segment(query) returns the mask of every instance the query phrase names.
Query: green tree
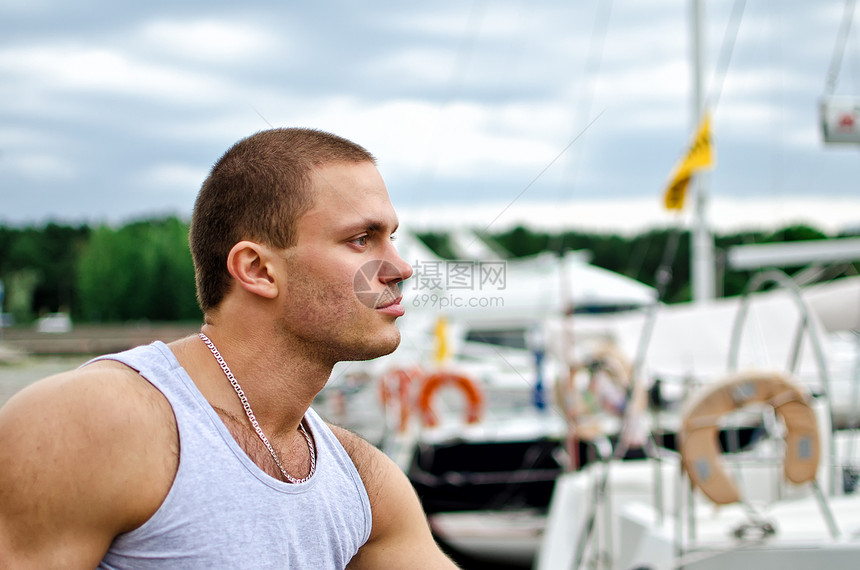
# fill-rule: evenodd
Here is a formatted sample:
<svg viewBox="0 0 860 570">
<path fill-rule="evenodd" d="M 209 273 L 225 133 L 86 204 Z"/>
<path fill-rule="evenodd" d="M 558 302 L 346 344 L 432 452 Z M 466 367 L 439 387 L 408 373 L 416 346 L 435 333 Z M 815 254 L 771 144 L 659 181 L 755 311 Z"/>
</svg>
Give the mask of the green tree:
<svg viewBox="0 0 860 570">
<path fill-rule="evenodd" d="M 5 293 L 5 301 L 6 309 L 13 317 L 15 322 L 26 322 L 32 319 L 33 313 L 32 309 L 34 293 L 39 280 L 39 275 L 34 269 L 21 269 L 16 271 L 8 273 L 4 279 Z"/>
<path fill-rule="evenodd" d="M 425 232 L 417 234 L 417 237 L 432 251 L 437 255 L 444 259 L 453 259 L 456 257 L 450 243 L 448 234 L 443 232 Z"/>
<path fill-rule="evenodd" d="M 0 278 L 11 283 L 14 290 L 16 318 L 26 321 L 36 314 L 68 309 L 75 307 L 75 268 L 77 255 L 87 238 L 90 229 L 86 226 L 71 226 L 49 223 L 42 227 L 10 228 L 0 228 Z M 7 303 L 7 310 L 12 310 Z M 27 278 L 21 280 L 25 273 Z"/>
<path fill-rule="evenodd" d="M 118 229 L 102 226 L 94 230 L 78 261 L 78 294 L 83 315 L 87 320 L 108 321 L 138 319 L 161 320 L 184 320 L 200 318 L 194 294 L 194 274 L 187 242 L 187 225 L 175 218 L 131 223 Z"/>
<path fill-rule="evenodd" d="M 3 311 L 13 312 L 18 322 L 24 322 L 43 312 L 70 309 L 77 320 L 195 320 L 201 317 L 195 298 L 193 269 L 187 243 L 187 224 L 175 217 L 132 222 L 118 228 L 107 227 L 69 226 L 55 223 L 28 227 L 0 227 L 0 278 L 7 287 Z M 653 286 L 668 258 L 671 277 L 663 298 L 667 303 L 690 300 L 690 237 L 688 231 L 676 228 L 653 230 L 631 237 L 568 230 L 551 234 L 522 226 L 485 236 L 509 252 L 511 257 L 523 257 L 546 251 L 557 253 L 573 250 L 589 250 L 594 264 L 628 276 Z M 725 266 L 726 251 L 735 245 L 828 238 L 822 231 L 803 225 L 794 225 L 771 233 L 749 232 L 715 236 L 716 255 L 724 262 L 718 267 L 719 293 L 726 296 L 740 294 L 751 276 L 750 272 L 733 270 Z M 442 258 L 455 258 L 447 232 L 426 232 L 418 236 Z M 859 273 L 860 264 L 856 263 L 845 267 L 847 273 Z M 856 235 L 855 230 L 839 237 Z M 801 268 L 784 268 L 789 273 Z M 674 255 L 666 256 L 674 245 Z"/>
</svg>

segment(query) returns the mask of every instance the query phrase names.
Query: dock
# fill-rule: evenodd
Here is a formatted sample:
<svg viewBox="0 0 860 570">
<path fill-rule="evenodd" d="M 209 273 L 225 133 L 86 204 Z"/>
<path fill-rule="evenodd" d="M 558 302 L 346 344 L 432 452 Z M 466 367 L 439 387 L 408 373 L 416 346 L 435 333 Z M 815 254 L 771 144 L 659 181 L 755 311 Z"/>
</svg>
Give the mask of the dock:
<svg viewBox="0 0 860 570">
<path fill-rule="evenodd" d="M 68 332 L 39 332 L 34 326 L 20 326 L 3 328 L 0 343 L 4 353 L 39 356 L 56 355 L 97 355 L 118 352 L 157 340 L 168 342 L 196 333 L 200 330 L 201 323 L 160 323 L 140 322 L 124 324 L 75 324 Z"/>
</svg>

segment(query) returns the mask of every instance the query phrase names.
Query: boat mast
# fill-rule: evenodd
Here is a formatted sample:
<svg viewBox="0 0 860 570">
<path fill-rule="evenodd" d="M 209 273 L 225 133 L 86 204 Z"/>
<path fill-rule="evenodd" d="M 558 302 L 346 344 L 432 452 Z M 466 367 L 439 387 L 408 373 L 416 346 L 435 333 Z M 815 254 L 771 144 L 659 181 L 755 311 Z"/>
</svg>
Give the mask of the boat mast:
<svg viewBox="0 0 860 570">
<path fill-rule="evenodd" d="M 713 238 L 707 218 L 708 198 L 706 184 L 708 174 L 701 172 L 691 179 L 691 190 L 694 200 L 694 212 L 691 249 L 692 297 L 694 302 L 699 303 L 713 299 L 715 295 L 715 271 Z M 691 0 L 692 38 L 692 52 L 693 130 L 698 128 L 704 113 L 704 92 L 702 86 L 703 57 L 702 53 L 701 0 Z"/>
</svg>

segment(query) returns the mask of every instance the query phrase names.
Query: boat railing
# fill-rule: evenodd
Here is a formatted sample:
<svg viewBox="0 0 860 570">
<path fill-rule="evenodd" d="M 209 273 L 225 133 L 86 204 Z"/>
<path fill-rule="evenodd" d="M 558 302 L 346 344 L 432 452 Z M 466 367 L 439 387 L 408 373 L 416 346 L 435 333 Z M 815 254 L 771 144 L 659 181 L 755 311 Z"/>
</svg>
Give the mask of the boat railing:
<svg viewBox="0 0 860 570">
<path fill-rule="evenodd" d="M 789 297 L 795 304 L 800 316 L 787 368 L 793 375 L 797 375 L 804 338 L 808 337 L 813 353 L 822 391 L 828 410 L 830 428 L 827 434 L 830 471 L 829 489 L 831 494 L 835 493 L 837 476 L 836 469 L 835 421 L 828 366 L 821 340 L 821 333 L 817 325 L 796 281 L 781 270 L 772 269 L 755 274 L 743 291 L 734 323 L 728 356 L 727 372 L 737 372 L 741 342 L 746 319 L 748 315 L 752 294 L 771 284 L 779 286 L 789 293 Z"/>
<path fill-rule="evenodd" d="M 733 326 L 727 365 L 727 372 L 737 371 L 745 322 L 749 314 L 752 294 L 769 285 L 775 285 L 788 292 L 788 296 L 795 304 L 799 313 L 798 325 L 793 337 L 787 367 L 793 376 L 797 374 L 804 341 L 808 338 L 821 385 L 821 392 L 826 403 L 829 428 L 826 432 L 828 455 L 829 481 L 828 490 L 831 495 L 836 493 L 836 484 L 838 464 L 833 405 L 831 397 L 829 372 L 818 325 L 804 299 L 797 283 L 783 272 L 775 269 L 759 273 L 752 278 L 743 292 Z M 679 561 L 689 554 L 684 544 L 696 543 L 696 502 L 692 485 L 684 485 L 685 475 L 680 468 L 677 473 L 673 518 L 675 522 L 674 550 Z M 661 465 L 670 451 L 656 445 L 652 435 L 646 450 L 654 460 L 654 510 L 659 525 L 664 519 L 664 484 Z M 751 533 L 760 536 L 773 532 L 772 524 L 745 498 L 741 503 L 748 516 L 748 524 L 739 526 L 737 537 L 743 539 L 746 534 Z M 810 484 L 811 491 L 819 507 L 830 534 L 834 539 L 841 535 L 823 489 L 816 478 Z M 635 378 L 639 375 L 658 310 L 655 304 L 647 317 L 633 367 Z M 577 563 L 581 561 L 584 546 L 577 549 Z M 600 483 L 600 491 L 605 491 L 606 473 Z M 595 491 L 595 501 L 599 501 L 601 495 Z M 685 393 L 693 388 L 687 383 Z M 730 436 L 729 445 L 736 448 Z M 683 539 L 686 528 L 687 540 Z M 681 524 L 686 515 L 686 524 Z"/>
</svg>

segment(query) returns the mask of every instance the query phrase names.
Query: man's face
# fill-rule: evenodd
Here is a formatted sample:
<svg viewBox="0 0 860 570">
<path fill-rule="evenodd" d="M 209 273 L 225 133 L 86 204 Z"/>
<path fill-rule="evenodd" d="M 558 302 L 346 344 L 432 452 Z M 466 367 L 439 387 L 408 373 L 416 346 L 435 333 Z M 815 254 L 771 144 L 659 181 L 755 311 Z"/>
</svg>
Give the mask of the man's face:
<svg viewBox="0 0 860 570">
<path fill-rule="evenodd" d="M 296 245 L 286 251 L 286 287 L 283 302 L 282 327 L 287 334 L 307 344 L 307 348 L 335 361 L 370 359 L 392 352 L 399 345 L 400 335 L 394 320 L 403 314 L 398 283 L 412 274 L 412 268 L 397 253 L 392 243 L 392 235 L 399 224 L 381 175 L 371 162 L 328 164 L 316 170 L 312 177 L 313 207 L 298 220 Z"/>
</svg>

